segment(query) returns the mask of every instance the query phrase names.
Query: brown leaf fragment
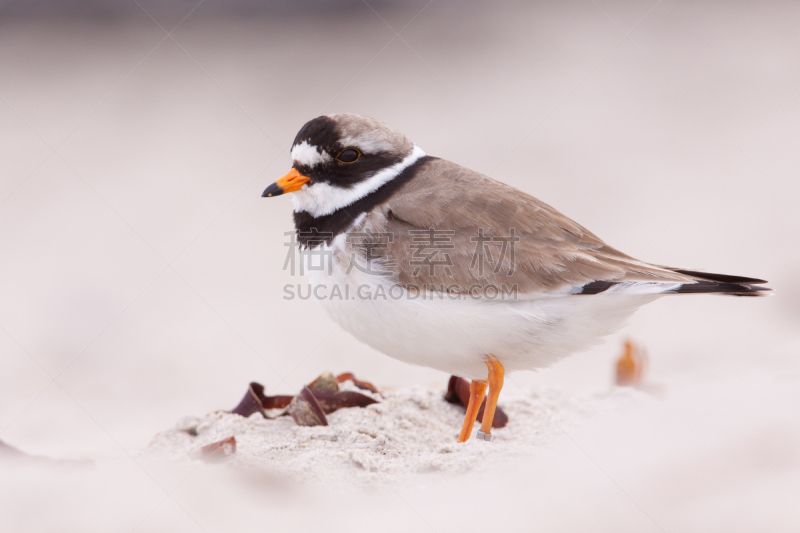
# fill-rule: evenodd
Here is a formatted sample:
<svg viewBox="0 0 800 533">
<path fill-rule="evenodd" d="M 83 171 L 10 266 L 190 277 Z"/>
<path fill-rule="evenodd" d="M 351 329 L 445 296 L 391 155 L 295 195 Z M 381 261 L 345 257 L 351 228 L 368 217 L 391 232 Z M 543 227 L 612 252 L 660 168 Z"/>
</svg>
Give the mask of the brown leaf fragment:
<svg viewBox="0 0 800 533">
<path fill-rule="evenodd" d="M 353 391 L 339 391 L 317 390 L 312 389 L 312 393 L 325 413 L 329 414 L 341 408 L 356 407 L 364 407 L 378 402 L 372 398 L 360 393 Z"/>
<path fill-rule="evenodd" d="M 287 411 L 299 426 L 306 426 L 329 425 L 323 410 L 311 389 L 305 385 L 300 394 L 296 396 L 288 406 Z"/>
<path fill-rule="evenodd" d="M 365 381 L 358 380 L 353 373 L 349 372 L 345 372 L 338 375 L 336 378 L 339 383 L 341 383 L 349 380 L 353 382 L 355 386 L 363 390 L 368 390 L 375 393 L 379 393 L 378 389 L 372 383 Z"/>
<path fill-rule="evenodd" d="M 267 418 L 265 410 L 286 408 L 292 400 L 293 396 L 264 396 L 264 386 L 256 382 L 250 382 L 248 390 L 238 405 L 230 412 L 247 417 L 258 411 Z"/>
<path fill-rule="evenodd" d="M 326 415 L 341 408 L 354 407 L 365 407 L 378 401 L 366 395 L 353 391 L 339 391 L 339 383 L 350 379 L 360 388 L 377 393 L 377 389 L 370 383 L 356 380 L 352 373 L 346 373 L 335 376 L 330 372 L 325 372 L 303 389 L 297 397 L 281 395 L 275 396 L 265 396 L 263 385 L 252 381 L 246 393 L 240 402 L 231 412 L 246 417 L 260 411 L 265 418 L 275 418 L 275 412 L 268 413 L 269 410 L 286 409 L 276 416 L 291 415 L 299 425 L 327 425 Z"/>
<path fill-rule="evenodd" d="M 643 350 L 639 349 L 631 340 L 626 340 L 623 353 L 617 361 L 616 366 L 616 384 L 619 386 L 637 386 L 642 383 L 643 379 L 644 368 L 646 364 L 646 356 Z"/>
<path fill-rule="evenodd" d="M 239 403 L 231 412 L 248 418 L 252 413 L 264 411 L 261 399 L 264 395 L 263 393 L 264 389 L 262 385 L 256 382 L 251 382 L 247 391 Z"/>
<path fill-rule="evenodd" d="M 193 459 L 199 459 L 207 462 L 214 463 L 220 462 L 224 460 L 228 457 L 236 453 L 237 447 L 236 441 L 234 435 L 225 439 L 204 446 L 191 455 Z"/>
<path fill-rule="evenodd" d="M 325 372 L 309 384 L 309 387 L 314 390 L 333 391 L 338 391 L 339 388 L 337 378 L 330 372 Z"/>
<path fill-rule="evenodd" d="M 278 395 L 274 396 L 265 396 L 262 400 L 262 405 L 265 410 L 276 409 L 285 409 L 291 402 L 294 396 L 286 395 Z"/>
<path fill-rule="evenodd" d="M 469 392 L 470 384 L 469 380 L 454 375 L 450 377 L 447 390 L 443 398 L 450 403 L 464 407 L 465 409 L 469 401 Z M 508 422 L 508 417 L 499 405 L 497 406 L 492 424 L 492 428 L 502 428 L 506 426 Z M 476 419 L 478 422 L 482 422 L 486 399 L 484 398 L 479 409 Z"/>
</svg>

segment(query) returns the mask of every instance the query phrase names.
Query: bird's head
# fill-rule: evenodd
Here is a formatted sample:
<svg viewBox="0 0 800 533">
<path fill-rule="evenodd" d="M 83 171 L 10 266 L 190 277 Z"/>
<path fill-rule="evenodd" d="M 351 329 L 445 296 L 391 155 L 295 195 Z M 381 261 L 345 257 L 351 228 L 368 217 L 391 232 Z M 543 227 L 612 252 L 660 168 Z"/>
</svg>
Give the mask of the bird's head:
<svg viewBox="0 0 800 533">
<path fill-rule="evenodd" d="M 352 114 L 332 114 L 318 117 L 306 123 L 296 135 L 291 151 L 293 166 L 289 172 L 268 187 L 263 193 L 262 197 L 271 197 L 293 192 L 295 211 L 305 211 L 316 217 L 327 215 L 362 198 L 399 174 L 405 168 L 426 154 L 401 133 L 374 119 Z"/>
</svg>

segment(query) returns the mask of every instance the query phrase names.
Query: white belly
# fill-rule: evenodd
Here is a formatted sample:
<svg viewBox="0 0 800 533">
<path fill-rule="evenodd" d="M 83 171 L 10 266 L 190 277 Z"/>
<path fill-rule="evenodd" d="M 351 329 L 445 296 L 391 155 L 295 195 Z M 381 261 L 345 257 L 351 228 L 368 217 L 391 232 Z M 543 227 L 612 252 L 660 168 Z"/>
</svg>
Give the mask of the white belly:
<svg viewBox="0 0 800 533">
<path fill-rule="evenodd" d="M 347 274 L 343 262 L 333 259 L 331 267 L 306 272 L 315 294 L 324 296 L 321 300 L 328 313 L 341 327 L 369 346 L 399 360 L 432 368 L 471 379 L 487 379 L 487 369 L 483 361 L 488 353 L 497 357 L 507 371 L 542 368 L 571 353 L 588 348 L 623 325 L 636 308 L 657 298 L 660 294 L 613 291 L 593 295 L 519 295 L 517 299 L 492 300 L 437 294 L 432 297 L 415 296 L 382 276 L 362 272 L 353 267 Z"/>
</svg>

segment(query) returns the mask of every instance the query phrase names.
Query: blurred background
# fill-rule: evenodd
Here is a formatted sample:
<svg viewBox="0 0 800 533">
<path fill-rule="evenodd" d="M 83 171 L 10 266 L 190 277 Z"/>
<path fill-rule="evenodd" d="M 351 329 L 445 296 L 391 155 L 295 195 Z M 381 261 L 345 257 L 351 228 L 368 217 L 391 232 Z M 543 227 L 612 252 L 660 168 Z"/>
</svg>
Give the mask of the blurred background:
<svg viewBox="0 0 800 533">
<path fill-rule="evenodd" d="M 394 361 L 349 338 L 314 301 L 283 300 L 283 285 L 298 282 L 284 269 L 286 232 L 293 230 L 290 198 L 261 199 L 261 191 L 290 168 L 289 147 L 299 127 L 321 113 L 346 112 L 373 116 L 404 132 L 429 154 L 453 160 L 540 197 L 624 252 L 655 263 L 768 279 L 777 294 L 761 299 L 710 297 L 665 298 L 639 311 L 628 328 L 602 345 L 545 370 L 514 377 L 524 387 L 561 389 L 570 394 L 608 390 L 622 338 L 631 336 L 649 351 L 651 376 L 663 393 L 652 410 L 569 435 L 564 448 L 516 469 L 507 486 L 526 487 L 547 501 L 532 518 L 522 487 L 508 509 L 508 528 L 547 524 L 567 530 L 747 530 L 756 525 L 796 531 L 800 517 L 793 505 L 800 489 L 800 248 L 800 4 L 792 2 L 637 2 L 285 1 L 0 1 L 0 439 L 29 453 L 94 461 L 101 465 L 79 483 L 21 469 L 0 481 L 0 495 L 16 509 L 6 516 L 18 531 L 36 514 L 40 531 L 52 526 L 61 531 L 226 530 L 197 504 L 204 497 L 187 492 L 177 505 L 133 459 L 155 434 L 185 415 L 233 408 L 251 380 L 264 383 L 269 393 L 291 393 L 324 371 L 351 371 L 383 387 L 445 384 L 447 375 Z M 380 530 L 426 526 L 449 531 L 447 517 L 464 503 L 455 496 L 435 502 L 423 491 L 406 497 L 413 505 L 376 513 L 367 523 Z M 81 494 L 106 496 L 107 515 L 90 520 Z M 51 516 L 33 512 L 45 497 L 59 501 L 73 493 Z"/>
</svg>

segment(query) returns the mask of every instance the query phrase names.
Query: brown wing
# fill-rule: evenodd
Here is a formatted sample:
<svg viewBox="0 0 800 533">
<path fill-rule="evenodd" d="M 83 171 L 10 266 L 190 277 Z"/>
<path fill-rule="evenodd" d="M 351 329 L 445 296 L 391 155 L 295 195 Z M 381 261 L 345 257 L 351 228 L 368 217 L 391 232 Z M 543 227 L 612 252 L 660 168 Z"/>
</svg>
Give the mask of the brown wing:
<svg viewBox="0 0 800 533">
<path fill-rule="evenodd" d="M 488 177 L 444 160 L 435 159 L 421 169 L 418 175 L 388 200 L 381 210 L 380 223 L 371 223 L 372 229 L 391 235 L 391 241 L 373 249 L 372 256 L 382 257 L 401 285 L 415 287 L 444 285 L 454 292 L 462 292 L 475 287 L 515 287 L 522 293 L 561 291 L 583 286 L 589 283 L 627 280 L 692 282 L 694 278 L 669 270 L 640 262 L 608 246 L 592 233 L 546 204 L 529 195 Z"/>
</svg>

